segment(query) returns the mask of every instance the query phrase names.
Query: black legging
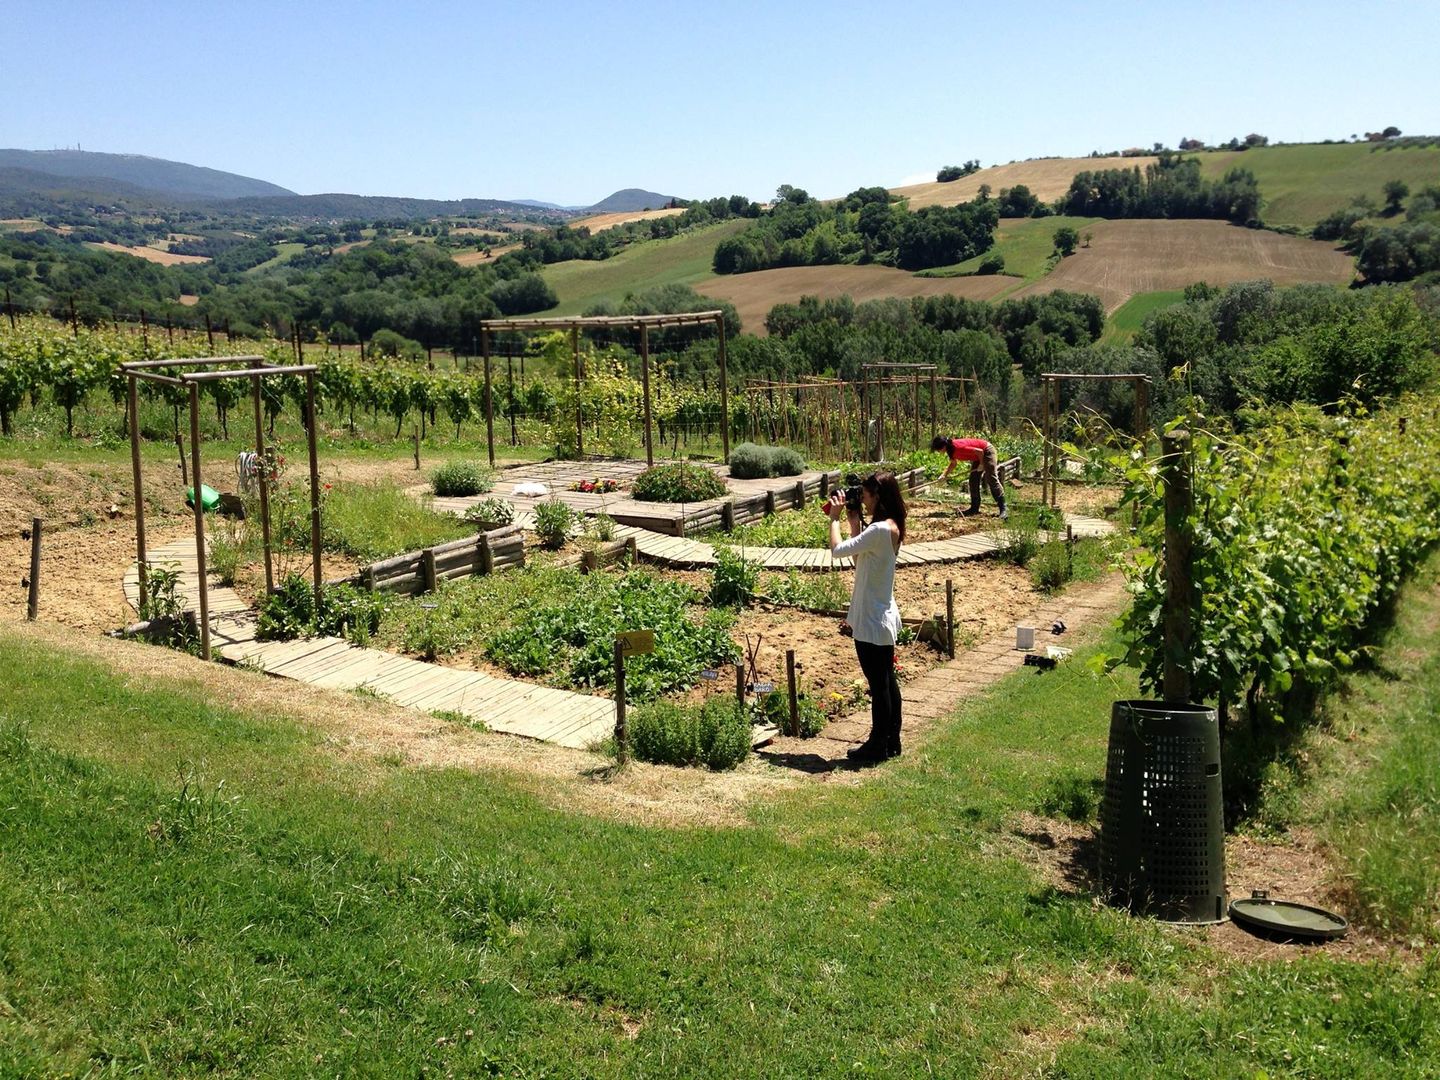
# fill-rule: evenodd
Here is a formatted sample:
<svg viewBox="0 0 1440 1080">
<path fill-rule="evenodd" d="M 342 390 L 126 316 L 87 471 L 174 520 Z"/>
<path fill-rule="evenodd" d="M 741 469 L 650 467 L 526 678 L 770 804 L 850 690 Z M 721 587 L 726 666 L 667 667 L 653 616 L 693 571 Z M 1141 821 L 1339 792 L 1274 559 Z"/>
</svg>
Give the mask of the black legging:
<svg viewBox="0 0 1440 1080">
<path fill-rule="evenodd" d="M 900 690 L 894 667 L 895 646 L 866 643 L 857 639 L 855 643 L 856 653 L 871 694 L 872 731 L 868 741 L 878 744 L 889 752 L 899 752 L 902 704 Z"/>
</svg>

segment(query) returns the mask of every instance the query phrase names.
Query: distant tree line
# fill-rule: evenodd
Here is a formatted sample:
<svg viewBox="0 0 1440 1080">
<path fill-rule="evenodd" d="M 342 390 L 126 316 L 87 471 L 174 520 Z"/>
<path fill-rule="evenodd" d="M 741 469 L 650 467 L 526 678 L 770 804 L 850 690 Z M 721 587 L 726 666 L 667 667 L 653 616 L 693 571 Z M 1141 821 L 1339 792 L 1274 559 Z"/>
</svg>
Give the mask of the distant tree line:
<svg viewBox="0 0 1440 1080">
<path fill-rule="evenodd" d="M 930 207 L 911 213 L 882 187 L 860 188 L 828 207 L 797 187 L 781 185 L 775 204 L 742 233 L 719 243 L 711 265 L 717 274 L 741 273 L 778 267 L 846 263 L 876 263 L 914 270 L 954 264 L 990 249 L 999 215 L 994 204 L 966 203 L 952 207 Z"/>
<path fill-rule="evenodd" d="M 1247 169 L 1231 169 L 1220 182 L 1203 180 L 1197 159 L 1185 158 L 1163 151 L 1158 162 L 1142 171 L 1138 168 L 1083 171 L 1075 175 L 1066 194 L 1056 204 L 1057 212 L 1070 215 L 1115 218 L 1203 218 L 1220 219 L 1242 224 L 1258 221 L 1261 197 L 1254 175 Z"/>
<path fill-rule="evenodd" d="M 976 160 L 968 160 L 961 166 L 950 165 L 942 167 L 937 173 L 936 182 L 951 182 L 980 171 L 980 161 Z"/>
<path fill-rule="evenodd" d="M 1403 207 L 1405 221 L 1390 225 L 1377 224 L 1369 220 L 1377 214 L 1373 201 L 1364 195 L 1323 219 L 1311 231 L 1315 239 L 1343 242 L 1348 249 L 1356 254 L 1358 271 L 1369 284 L 1418 280 L 1424 283 L 1440 283 L 1440 185 L 1428 185 L 1412 196 L 1407 184 L 1394 179 L 1384 186 L 1385 206 L 1378 213 L 1387 218 L 1399 217 L 1405 199 L 1409 196 L 1409 205 Z"/>
</svg>

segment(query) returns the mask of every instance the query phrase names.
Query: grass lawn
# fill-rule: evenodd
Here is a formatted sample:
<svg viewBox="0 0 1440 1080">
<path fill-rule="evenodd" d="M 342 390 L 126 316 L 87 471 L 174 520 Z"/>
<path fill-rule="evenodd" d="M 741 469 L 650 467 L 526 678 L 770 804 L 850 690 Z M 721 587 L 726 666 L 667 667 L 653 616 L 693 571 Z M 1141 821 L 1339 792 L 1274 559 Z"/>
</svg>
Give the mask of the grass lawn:
<svg viewBox="0 0 1440 1080">
<path fill-rule="evenodd" d="M 574 810 L 572 784 L 603 803 L 603 779 L 524 779 L 498 769 L 425 767 L 358 749 L 296 718 L 287 692 L 261 677 L 107 641 L 70 654 L 58 632 L 0 631 L 0 1047 L 0 1074 L 216 1072 L 220 1075 L 439 1072 L 530 1076 L 1029 1075 L 1427 1075 L 1440 1064 L 1440 963 L 1354 962 L 1300 949 L 1269 961 L 1219 955 L 1196 935 L 1129 918 L 1048 883 L 1033 869 L 1018 817 L 1103 774 L 1109 702 L 1136 693 L 1132 680 L 1092 675 L 1084 650 L 1055 673 L 1018 673 L 941 725 L 929 744 L 853 783 L 801 784 L 757 800 L 739 824 L 676 825 Z M 1424 650 L 1427 662 L 1394 669 L 1414 704 L 1414 738 L 1385 724 L 1385 700 L 1343 791 L 1361 825 L 1400 773 L 1372 784 L 1363 762 L 1435 753 L 1434 725 L 1419 723 L 1440 690 L 1440 622 L 1431 615 L 1401 626 L 1395 648 Z M 1393 851 L 1434 861 L 1435 835 L 1399 814 L 1388 818 Z M 382 702 L 349 701 L 389 725 L 406 721 Z"/>
<path fill-rule="evenodd" d="M 552 264 L 543 268 L 543 275 L 559 297 L 559 304 L 543 313 L 547 316 L 577 315 L 602 298 L 619 302 L 629 293 L 656 286 L 675 283 L 690 285 L 713 276 L 711 269 L 715 247 L 723 240 L 740 232 L 751 223 L 749 219 L 738 219 L 707 226 L 671 239 L 647 241 L 633 244 L 605 261 L 577 260 Z"/>
<path fill-rule="evenodd" d="M 918 277 L 952 277 L 973 274 L 987 256 L 998 253 L 1005 258 L 1005 274 L 1023 279 L 1016 282 L 1016 287 L 1044 277 L 1052 267 L 1051 256 L 1054 251 L 1054 233 L 1064 226 L 1074 227 L 1083 238 L 1086 228 L 1103 219 L 1090 217 L 1053 216 L 1044 218 L 1005 219 L 995 233 L 995 244 L 989 252 L 957 264 L 919 272 Z"/>
<path fill-rule="evenodd" d="M 1146 317 L 1152 312 L 1182 301 L 1184 297 L 1184 290 L 1164 290 L 1135 295 L 1108 317 L 1101 341 L 1108 344 L 1126 344 L 1142 326 Z"/>
<path fill-rule="evenodd" d="M 1440 178 L 1440 146 L 1414 147 L 1388 147 L 1384 144 L 1357 143 L 1325 145 L 1319 144 L 1265 147 L 1244 151 L 1221 151 L 1198 154 L 1203 176 L 1217 180 L 1232 168 L 1246 168 L 1254 173 L 1264 200 L 1261 215 L 1267 225 L 1291 224 L 1309 227 L 1333 211 L 1347 207 L 1355 196 L 1366 195 L 1378 206 L 1384 204 L 1383 185 L 1391 179 L 1404 180 L 1414 192 Z"/>
<path fill-rule="evenodd" d="M 306 249 L 306 245 L 298 242 L 283 242 L 275 245 L 277 252 L 276 256 L 245 271 L 245 275 L 259 275 L 284 264 Z"/>
</svg>

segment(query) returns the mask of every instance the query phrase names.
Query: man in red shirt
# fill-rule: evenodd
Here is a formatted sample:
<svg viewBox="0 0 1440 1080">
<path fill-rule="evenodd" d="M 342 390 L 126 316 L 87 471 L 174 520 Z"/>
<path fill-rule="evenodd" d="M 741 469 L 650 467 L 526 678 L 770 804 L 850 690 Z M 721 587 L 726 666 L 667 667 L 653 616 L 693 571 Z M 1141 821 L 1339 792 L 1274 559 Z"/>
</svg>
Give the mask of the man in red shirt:
<svg viewBox="0 0 1440 1080">
<path fill-rule="evenodd" d="M 944 484 L 959 462 L 964 461 L 970 464 L 969 485 L 971 504 L 964 514 L 968 516 L 978 514 L 980 509 L 982 478 L 996 503 L 1001 520 L 1008 517 L 1004 490 L 998 475 L 998 458 L 995 448 L 987 440 L 936 436 L 931 443 L 932 451 L 948 453 L 949 462 L 939 481 Z"/>
</svg>

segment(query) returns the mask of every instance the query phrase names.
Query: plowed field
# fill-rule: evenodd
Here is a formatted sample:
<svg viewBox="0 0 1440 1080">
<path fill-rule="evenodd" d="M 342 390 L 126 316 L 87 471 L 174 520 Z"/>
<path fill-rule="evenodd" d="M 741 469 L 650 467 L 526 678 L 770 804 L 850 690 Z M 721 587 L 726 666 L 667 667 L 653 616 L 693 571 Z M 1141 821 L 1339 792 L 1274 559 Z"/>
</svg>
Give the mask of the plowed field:
<svg viewBox="0 0 1440 1080">
<path fill-rule="evenodd" d="M 719 299 L 728 300 L 736 306 L 746 332 L 764 336 L 765 316 L 776 303 L 799 301 L 802 296 L 813 295 L 825 300 L 848 294 L 857 302 L 888 297 L 955 295 L 971 299 L 989 299 L 1015 285 L 1017 279 L 1003 276 L 963 277 L 945 279 L 916 277 L 902 270 L 879 266 L 836 265 L 795 267 L 716 277 L 697 282 L 694 286 L 697 292 Z"/>
<path fill-rule="evenodd" d="M 1089 246 L 1077 249 L 1042 280 L 1019 291 L 1016 296 L 1062 290 L 1098 295 L 1110 313 L 1135 294 L 1180 289 L 1199 280 L 1215 285 L 1266 278 L 1281 286 L 1305 282 L 1348 283 L 1354 276 L 1353 259 L 1328 243 L 1238 227 L 1219 221 L 1118 220 L 1098 222 L 1085 230 L 1093 235 Z"/>
<path fill-rule="evenodd" d="M 1076 173 L 1088 170 L 1138 167 L 1142 169 L 1158 160 L 1152 156 L 1125 158 L 1061 158 L 1032 160 L 987 168 L 958 180 L 945 183 L 932 182 L 891 189 L 892 193 L 909 199 L 911 211 L 934 205 L 951 206 L 974 199 L 983 183 L 990 186 L 992 195 L 997 196 L 1001 189 L 1023 184 L 1040 200 L 1050 202 L 1066 193 Z"/>
</svg>

